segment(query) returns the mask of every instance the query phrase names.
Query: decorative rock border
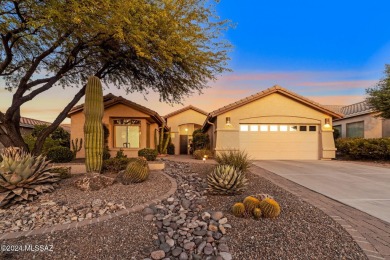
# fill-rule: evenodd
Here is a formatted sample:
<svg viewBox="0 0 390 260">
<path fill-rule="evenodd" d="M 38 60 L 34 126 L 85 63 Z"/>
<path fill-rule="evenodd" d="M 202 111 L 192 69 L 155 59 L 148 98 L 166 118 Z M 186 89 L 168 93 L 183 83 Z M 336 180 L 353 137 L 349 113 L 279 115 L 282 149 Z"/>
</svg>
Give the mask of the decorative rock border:
<svg viewBox="0 0 390 260">
<path fill-rule="evenodd" d="M 96 218 L 85 220 L 78 222 L 73 222 L 69 224 L 60 224 L 48 227 L 41 228 L 27 231 L 17 232 L 13 232 L 5 233 L 0 235 L 0 240 L 4 240 L 17 238 L 25 236 L 39 235 L 48 233 L 52 233 L 56 231 L 66 230 L 74 228 L 77 228 L 88 225 L 103 222 L 109 220 L 113 218 L 141 211 L 145 208 L 150 206 L 154 204 L 157 204 L 173 195 L 177 189 L 177 183 L 173 178 L 162 172 L 159 172 L 169 179 L 171 183 L 171 187 L 169 191 L 158 198 L 144 203 L 139 205 L 133 206 L 132 208 L 119 210 L 120 211 L 105 215 Z"/>
</svg>

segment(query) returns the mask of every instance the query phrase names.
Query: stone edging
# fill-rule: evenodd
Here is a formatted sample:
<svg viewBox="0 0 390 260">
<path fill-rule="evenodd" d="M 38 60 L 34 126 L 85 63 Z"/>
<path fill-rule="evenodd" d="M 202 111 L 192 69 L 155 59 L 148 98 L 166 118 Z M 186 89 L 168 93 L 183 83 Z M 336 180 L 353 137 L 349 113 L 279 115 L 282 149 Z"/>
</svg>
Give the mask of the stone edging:
<svg viewBox="0 0 390 260">
<path fill-rule="evenodd" d="M 177 183 L 173 178 L 162 172 L 159 172 L 169 179 L 171 183 L 171 187 L 169 191 L 158 198 L 149 201 L 139 205 L 134 206 L 128 209 L 123 209 L 117 212 L 112 213 L 95 218 L 81 221 L 79 222 L 73 222 L 69 224 L 58 224 L 53 226 L 36 229 L 27 231 L 17 232 L 12 232 L 0 234 L 0 240 L 14 239 L 25 236 L 39 235 L 48 233 L 52 233 L 56 231 L 66 230 L 106 221 L 116 217 L 125 215 L 141 211 L 145 208 L 150 206 L 153 204 L 157 204 L 166 199 L 175 193 L 177 189 Z"/>
</svg>

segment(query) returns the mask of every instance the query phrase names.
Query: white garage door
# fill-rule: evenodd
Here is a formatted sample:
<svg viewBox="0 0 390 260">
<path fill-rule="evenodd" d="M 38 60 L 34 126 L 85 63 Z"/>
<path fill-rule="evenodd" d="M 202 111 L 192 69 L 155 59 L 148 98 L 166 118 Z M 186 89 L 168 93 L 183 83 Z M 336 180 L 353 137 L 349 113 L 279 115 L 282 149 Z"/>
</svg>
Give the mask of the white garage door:
<svg viewBox="0 0 390 260">
<path fill-rule="evenodd" d="M 319 160 L 319 132 L 318 125 L 303 125 L 269 124 L 241 124 L 239 136 L 240 140 L 240 150 L 245 150 L 250 155 L 252 159 L 261 160 Z"/>
</svg>

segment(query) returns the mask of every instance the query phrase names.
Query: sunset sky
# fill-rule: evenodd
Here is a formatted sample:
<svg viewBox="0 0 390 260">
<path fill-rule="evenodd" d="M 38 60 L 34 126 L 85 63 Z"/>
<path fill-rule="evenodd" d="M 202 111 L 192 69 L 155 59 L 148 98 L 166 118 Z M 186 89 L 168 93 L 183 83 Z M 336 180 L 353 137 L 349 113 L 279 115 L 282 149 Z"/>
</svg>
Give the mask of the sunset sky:
<svg viewBox="0 0 390 260">
<path fill-rule="evenodd" d="M 200 97 L 196 94 L 183 100 L 183 105 L 192 104 L 208 112 L 263 90 L 276 84 L 323 104 L 344 105 L 364 100 L 365 88 L 373 86 L 383 76 L 384 64 L 390 63 L 390 28 L 388 24 L 388 14 L 390 10 L 390 1 L 379 0 L 375 1 L 350 0 L 338 1 L 311 1 L 295 0 L 273 1 L 251 0 L 242 1 L 232 0 L 221 0 L 217 10 L 222 19 L 231 19 L 237 26 L 226 33 L 226 38 L 234 44 L 230 65 L 234 72 L 221 75 L 216 82 L 210 82 L 209 86 Z M 63 89 L 59 88 L 45 93 L 22 107 L 22 116 L 48 121 L 52 121 L 78 90 L 74 88 Z M 182 107 L 182 105 L 171 106 L 158 101 L 158 95 L 154 93 L 147 94 L 146 101 L 141 93 L 126 95 L 124 91 L 105 87 L 104 94 L 111 93 L 122 96 L 156 111 L 163 115 Z M 4 82 L 0 80 L 0 110 L 5 111 L 11 102 L 12 94 L 4 89 Z"/>
</svg>

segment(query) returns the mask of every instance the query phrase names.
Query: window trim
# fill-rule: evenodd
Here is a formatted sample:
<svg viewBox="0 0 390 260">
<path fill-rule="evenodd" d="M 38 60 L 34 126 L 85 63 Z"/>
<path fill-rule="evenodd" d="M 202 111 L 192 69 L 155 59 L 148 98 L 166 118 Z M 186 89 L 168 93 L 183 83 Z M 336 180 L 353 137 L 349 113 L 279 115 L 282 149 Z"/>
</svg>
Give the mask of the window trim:
<svg viewBox="0 0 390 260">
<path fill-rule="evenodd" d="M 364 120 L 360 120 L 362 121 L 358 121 L 347 123 L 346 124 L 346 138 L 364 138 L 365 134 L 365 129 Z M 362 132 L 362 136 L 358 137 L 352 137 L 348 136 L 348 126 L 349 126 L 353 124 L 359 124 L 357 123 L 362 123 L 363 128 Z"/>
</svg>

